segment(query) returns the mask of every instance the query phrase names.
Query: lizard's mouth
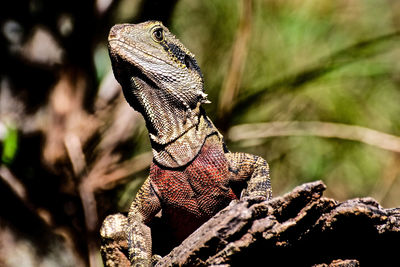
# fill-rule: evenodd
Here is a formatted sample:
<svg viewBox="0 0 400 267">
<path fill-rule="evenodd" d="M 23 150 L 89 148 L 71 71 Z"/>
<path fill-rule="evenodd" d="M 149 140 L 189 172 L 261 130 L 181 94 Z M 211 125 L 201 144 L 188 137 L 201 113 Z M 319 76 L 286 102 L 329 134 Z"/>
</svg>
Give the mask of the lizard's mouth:
<svg viewBox="0 0 400 267">
<path fill-rule="evenodd" d="M 133 84 L 136 89 L 138 89 L 138 84 L 143 84 L 144 82 L 147 86 L 148 87 L 154 88 L 158 88 L 158 87 L 153 80 L 146 75 L 141 69 L 133 65 L 128 65 L 127 67 L 126 65 L 127 74 L 132 80 L 134 84 Z"/>
<path fill-rule="evenodd" d="M 143 70 L 138 67 L 134 64 L 128 59 L 122 56 L 117 53 L 113 53 L 110 48 L 110 55 L 114 73 L 116 78 L 120 84 L 124 87 L 125 86 L 132 86 L 131 82 L 135 83 L 133 85 L 140 83 L 145 83 L 153 88 L 158 88 L 158 87 L 151 78 L 146 75 Z M 135 90 L 139 86 L 134 86 Z"/>
</svg>

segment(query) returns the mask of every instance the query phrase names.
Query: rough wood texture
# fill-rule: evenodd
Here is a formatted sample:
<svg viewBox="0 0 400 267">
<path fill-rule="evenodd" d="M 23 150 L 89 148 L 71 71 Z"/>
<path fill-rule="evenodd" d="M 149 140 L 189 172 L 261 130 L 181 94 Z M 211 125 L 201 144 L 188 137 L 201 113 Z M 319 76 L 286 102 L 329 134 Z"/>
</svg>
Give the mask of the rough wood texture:
<svg viewBox="0 0 400 267">
<path fill-rule="evenodd" d="M 373 198 L 359 198 L 341 202 L 321 196 L 326 187 L 321 181 L 300 185 L 286 195 L 262 202 L 256 199 L 246 199 L 232 203 L 199 228 L 182 243 L 158 262 L 156 266 L 293 266 L 340 267 L 375 266 L 400 266 L 400 260 L 398 254 L 398 246 L 400 239 L 400 208 L 390 209 L 383 209 Z M 167 236 L 168 231 L 158 218 L 152 226 L 154 238 L 154 249 L 156 253 L 162 253 L 168 250 L 171 243 Z M 122 257 L 128 255 L 120 253 Z"/>
<path fill-rule="evenodd" d="M 182 244 L 174 249 L 159 262 L 157 266 L 202 266 L 206 265 L 223 266 L 256 266 L 260 264 L 272 266 L 393 266 L 400 263 L 397 251 L 400 238 L 400 209 L 383 209 L 377 202 L 370 198 L 355 199 L 342 202 L 322 197 L 322 193 L 326 187 L 321 181 L 300 185 L 289 193 L 281 197 L 277 197 L 267 202 L 261 202 L 249 199 L 233 203 L 217 214 L 185 240 Z"/>
</svg>

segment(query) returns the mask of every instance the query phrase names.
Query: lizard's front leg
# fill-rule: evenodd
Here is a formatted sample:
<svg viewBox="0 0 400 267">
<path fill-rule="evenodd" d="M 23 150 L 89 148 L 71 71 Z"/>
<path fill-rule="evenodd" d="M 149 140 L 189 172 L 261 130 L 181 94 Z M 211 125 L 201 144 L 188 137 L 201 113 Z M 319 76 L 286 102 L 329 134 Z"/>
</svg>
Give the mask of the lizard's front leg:
<svg viewBox="0 0 400 267">
<path fill-rule="evenodd" d="M 135 201 L 132 205 L 128 217 L 128 223 L 126 229 L 126 235 L 128 243 L 128 248 L 129 258 L 131 262 L 132 266 L 151 266 L 152 245 L 151 238 L 151 230 L 146 224 L 145 226 L 143 217 L 140 213 L 140 205 Z"/>
<path fill-rule="evenodd" d="M 132 204 L 128 216 L 128 218 L 121 214 L 109 215 L 104 221 L 100 231 L 102 239 L 102 245 L 101 249 L 104 263 L 107 266 L 151 266 L 154 259 L 152 259 L 152 252 L 151 231 L 147 224 L 161 208 L 160 202 L 150 184 L 150 180 L 148 178 L 138 192 L 135 199 Z"/>
<path fill-rule="evenodd" d="M 103 223 L 100 231 L 102 240 L 101 252 L 105 266 L 110 267 L 125 266 L 151 266 L 151 246 L 151 231 L 149 227 L 143 223 L 143 218 L 137 208 L 135 201 L 132 205 L 130 213 L 131 213 L 130 220 L 125 216 L 121 214 L 115 214 L 107 216 Z"/>
<path fill-rule="evenodd" d="M 137 193 L 136 197 L 131 206 L 128 216 L 128 224 L 126 228 L 126 235 L 128 242 L 128 246 L 129 258 L 133 266 L 152 266 L 152 250 L 151 231 L 147 224 L 161 208 L 161 203 L 150 183 L 150 179 L 148 178 Z"/>
<path fill-rule="evenodd" d="M 247 187 L 243 189 L 240 198 L 248 197 L 260 197 L 264 198 L 268 200 L 272 198 L 272 191 L 269 172 L 269 167 L 267 162 L 261 157 L 245 153 L 225 153 L 226 157 L 229 163 L 229 169 L 231 173 L 231 180 L 234 182 L 247 182 Z"/>
</svg>

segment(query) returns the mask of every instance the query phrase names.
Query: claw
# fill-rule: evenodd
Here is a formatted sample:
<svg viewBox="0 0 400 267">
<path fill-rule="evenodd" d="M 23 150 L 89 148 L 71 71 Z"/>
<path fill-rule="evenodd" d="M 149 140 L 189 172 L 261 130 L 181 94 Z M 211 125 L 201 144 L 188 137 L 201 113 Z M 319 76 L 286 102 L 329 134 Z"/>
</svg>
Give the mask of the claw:
<svg viewBox="0 0 400 267">
<path fill-rule="evenodd" d="M 154 254 L 151 259 L 152 265 L 153 266 L 155 266 L 162 258 L 160 255 Z"/>
</svg>

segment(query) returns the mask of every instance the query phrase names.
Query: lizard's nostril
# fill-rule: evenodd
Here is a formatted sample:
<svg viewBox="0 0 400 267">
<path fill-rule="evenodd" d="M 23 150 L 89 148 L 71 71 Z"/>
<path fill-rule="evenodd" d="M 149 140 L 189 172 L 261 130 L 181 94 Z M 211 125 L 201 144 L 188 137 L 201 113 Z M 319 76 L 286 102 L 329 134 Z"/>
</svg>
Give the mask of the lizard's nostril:
<svg viewBox="0 0 400 267">
<path fill-rule="evenodd" d="M 123 24 L 119 24 L 114 26 L 110 29 L 109 37 L 108 38 L 109 40 L 116 39 L 118 38 L 120 30 L 125 26 Z"/>
</svg>

